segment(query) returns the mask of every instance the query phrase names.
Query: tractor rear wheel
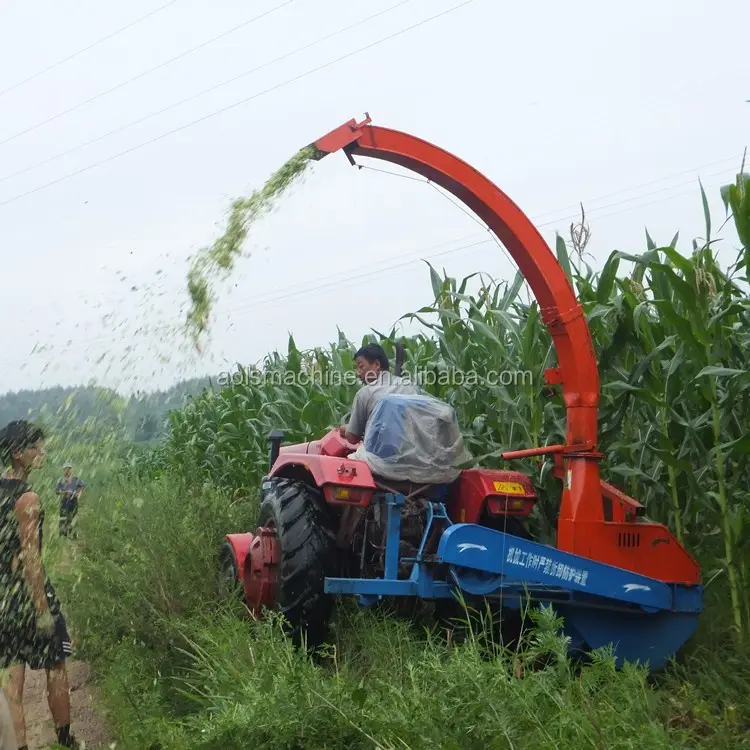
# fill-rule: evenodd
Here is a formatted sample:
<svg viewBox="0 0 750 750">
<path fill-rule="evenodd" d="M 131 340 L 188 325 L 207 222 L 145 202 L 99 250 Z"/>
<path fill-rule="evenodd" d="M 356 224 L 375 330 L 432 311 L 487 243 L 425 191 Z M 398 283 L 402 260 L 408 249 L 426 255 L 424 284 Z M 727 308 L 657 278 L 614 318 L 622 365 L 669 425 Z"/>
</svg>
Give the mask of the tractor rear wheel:
<svg viewBox="0 0 750 750">
<path fill-rule="evenodd" d="M 298 647 L 305 638 L 308 648 L 315 648 L 323 642 L 327 634 L 327 625 L 333 606 L 333 598 L 324 593 L 324 579 L 337 576 L 339 563 L 335 532 L 325 509 L 321 491 L 301 481 L 286 479 L 272 479 L 265 485 L 258 518 L 258 526 L 273 529 L 278 539 L 279 555 L 275 588 L 275 609 L 284 615 L 287 621 L 287 633 Z"/>
</svg>

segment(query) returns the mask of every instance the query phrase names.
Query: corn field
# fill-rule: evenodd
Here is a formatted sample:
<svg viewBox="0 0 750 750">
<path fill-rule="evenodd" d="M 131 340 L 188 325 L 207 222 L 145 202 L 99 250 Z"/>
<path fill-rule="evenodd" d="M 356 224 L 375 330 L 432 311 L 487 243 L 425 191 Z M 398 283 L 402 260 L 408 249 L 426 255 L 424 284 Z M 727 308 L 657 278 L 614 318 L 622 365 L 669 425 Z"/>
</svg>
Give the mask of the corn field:
<svg viewBox="0 0 750 750">
<path fill-rule="evenodd" d="M 587 315 L 599 362 L 602 387 L 599 417 L 602 476 L 645 504 L 648 519 L 666 524 L 701 562 L 707 584 L 724 576 L 731 595 L 732 625 L 739 641 L 747 637 L 750 626 L 750 303 L 747 287 L 750 276 L 750 177 L 744 175 L 722 192 L 743 246 L 736 263 L 724 270 L 716 263 L 710 215 L 702 192 L 707 236 L 685 256 L 677 250 L 677 236 L 669 245 L 658 247 L 647 234 L 647 249 L 641 254 L 612 253 L 597 273 L 558 236 L 555 251 Z M 422 323 L 424 333 L 408 337 L 376 332 L 364 341 L 379 341 L 391 355 L 398 341 L 405 346 L 404 372 L 435 372 L 424 389 L 455 406 L 470 450 L 482 466 L 501 467 L 500 451 L 564 442 L 564 410 L 561 397 L 544 384 L 544 369 L 556 365 L 553 345 L 536 303 L 521 302 L 522 277 L 509 282 L 481 282 L 478 292 L 467 292 L 472 276 L 458 281 L 430 269 L 434 301 L 402 320 Z M 196 483 L 206 482 L 236 494 L 253 494 L 268 466 L 267 435 L 272 428 L 283 428 L 287 442 L 314 439 L 341 422 L 350 408 L 357 384 L 331 375 L 352 372 L 355 347 L 342 332 L 329 347 L 300 352 L 291 336 L 286 354 L 272 353 L 255 372 L 237 367 L 233 384 L 207 391 L 170 415 L 168 438 L 153 452 L 133 459 L 132 468 L 139 473 L 175 474 Z M 532 475 L 540 497 L 532 528 L 542 541 L 553 542 L 561 484 L 550 476 L 551 464 L 531 459 L 511 465 Z M 485 376 L 500 369 L 532 374 L 505 386 Z M 477 383 L 461 383 L 454 373 L 478 373 Z"/>
</svg>

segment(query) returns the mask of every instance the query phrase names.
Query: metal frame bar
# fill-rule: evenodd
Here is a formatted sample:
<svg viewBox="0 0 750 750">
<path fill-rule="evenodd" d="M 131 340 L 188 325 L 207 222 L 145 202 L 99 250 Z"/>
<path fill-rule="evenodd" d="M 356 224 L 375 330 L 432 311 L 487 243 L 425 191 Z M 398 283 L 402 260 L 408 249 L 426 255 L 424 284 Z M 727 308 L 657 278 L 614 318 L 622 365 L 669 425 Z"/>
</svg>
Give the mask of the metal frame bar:
<svg viewBox="0 0 750 750">
<path fill-rule="evenodd" d="M 401 509 L 407 500 L 403 494 L 390 490 L 386 495 L 387 511 L 384 577 L 375 579 L 345 578 L 325 578 L 324 590 L 328 595 L 358 595 L 361 605 L 370 606 L 385 597 L 416 597 L 427 600 L 454 598 L 459 591 L 470 596 L 504 601 L 512 608 L 519 608 L 528 599 L 547 604 L 574 604 L 579 607 L 601 610 L 645 613 L 644 608 L 637 603 L 592 592 L 588 593 L 552 584 L 535 583 L 501 573 L 483 571 L 476 567 L 466 568 L 464 573 L 456 565 L 445 563 L 448 573 L 448 580 L 436 580 L 434 572 L 440 560 L 434 561 L 425 559 L 425 549 L 436 522 L 443 521 L 456 532 L 472 524 L 455 524 L 450 520 L 444 503 L 428 500 L 427 523 L 415 558 L 400 558 L 399 553 L 401 534 Z M 696 612 L 702 608 L 696 601 L 701 592 L 671 585 L 672 603 L 668 610 L 656 606 L 652 611 Z M 413 561 L 409 579 L 398 580 L 399 564 L 406 561 Z"/>
</svg>

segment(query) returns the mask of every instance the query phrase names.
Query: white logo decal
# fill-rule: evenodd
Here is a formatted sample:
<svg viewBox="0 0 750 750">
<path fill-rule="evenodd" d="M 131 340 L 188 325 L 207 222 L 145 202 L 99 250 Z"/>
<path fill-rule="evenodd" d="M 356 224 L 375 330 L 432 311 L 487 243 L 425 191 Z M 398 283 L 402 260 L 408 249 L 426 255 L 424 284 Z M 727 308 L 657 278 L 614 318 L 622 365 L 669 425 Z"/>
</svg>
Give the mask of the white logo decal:
<svg viewBox="0 0 750 750">
<path fill-rule="evenodd" d="M 481 551 L 487 551 L 487 546 L 471 543 L 463 543 L 458 545 L 459 552 L 462 552 L 468 549 L 477 549 Z"/>
<path fill-rule="evenodd" d="M 623 587 L 628 593 L 634 590 L 638 590 L 651 591 L 650 587 L 639 584 L 631 583 L 629 584 L 625 584 Z"/>
</svg>

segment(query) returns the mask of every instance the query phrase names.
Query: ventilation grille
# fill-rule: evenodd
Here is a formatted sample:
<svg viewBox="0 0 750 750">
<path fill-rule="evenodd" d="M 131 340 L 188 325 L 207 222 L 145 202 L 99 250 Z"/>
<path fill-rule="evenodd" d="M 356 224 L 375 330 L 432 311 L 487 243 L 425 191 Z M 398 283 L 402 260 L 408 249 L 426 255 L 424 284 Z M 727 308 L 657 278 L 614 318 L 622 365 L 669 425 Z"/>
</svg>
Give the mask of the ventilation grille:
<svg viewBox="0 0 750 750">
<path fill-rule="evenodd" d="M 636 548 L 640 546 L 640 533 L 634 532 L 618 532 L 618 546 L 626 548 Z"/>
</svg>

